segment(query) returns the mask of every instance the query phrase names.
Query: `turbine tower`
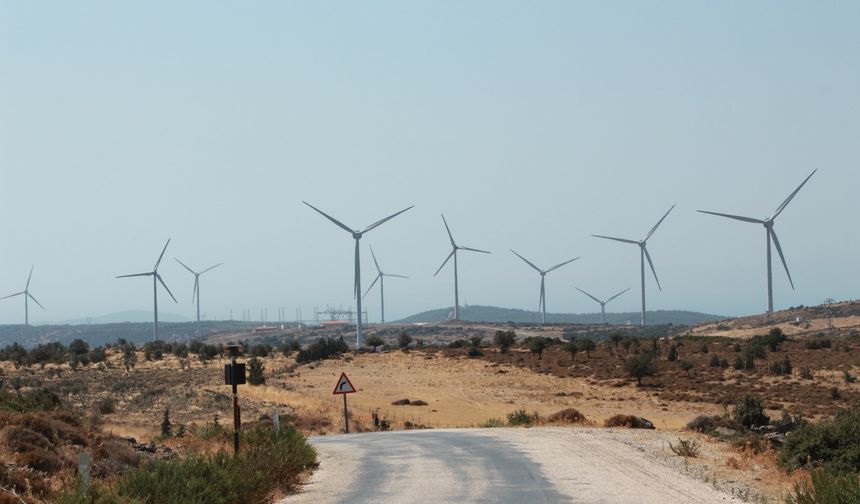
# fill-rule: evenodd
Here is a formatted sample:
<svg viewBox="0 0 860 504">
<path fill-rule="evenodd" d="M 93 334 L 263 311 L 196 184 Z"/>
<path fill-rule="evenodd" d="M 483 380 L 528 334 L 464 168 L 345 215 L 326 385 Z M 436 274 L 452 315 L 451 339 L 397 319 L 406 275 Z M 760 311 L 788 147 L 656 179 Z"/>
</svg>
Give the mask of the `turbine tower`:
<svg viewBox="0 0 860 504">
<path fill-rule="evenodd" d="M 662 291 L 653 263 L 647 249 L 647 241 L 653 234 L 675 206 L 674 203 L 663 217 L 655 224 L 643 239 L 638 241 L 634 240 L 598 235 L 591 235 L 595 237 L 617 241 L 625 243 L 635 244 L 640 247 L 641 307 L 641 326 L 645 326 L 646 322 L 646 308 L 645 285 L 645 260 L 647 259 L 648 263 L 653 274 L 659 290 Z"/>
<path fill-rule="evenodd" d="M 363 296 L 366 297 L 377 281 L 379 281 L 381 302 L 381 324 L 385 324 L 384 309 L 384 277 L 408 278 L 407 276 L 385 273 L 381 270 L 372 248 L 371 246 L 370 249 L 378 274 Z"/>
<path fill-rule="evenodd" d="M 354 269 L 355 273 L 354 284 L 354 295 L 356 299 L 357 313 L 356 342 L 356 349 L 360 348 L 362 333 L 361 286 L 360 279 L 360 240 L 364 234 L 399 215 L 414 207 L 414 205 L 408 207 L 396 213 L 382 219 L 370 225 L 362 230 L 353 230 L 341 222 L 310 204 L 304 201 L 302 202 L 341 228 L 351 234 L 355 241 L 355 261 Z"/>
<path fill-rule="evenodd" d="M 28 300 L 31 299 L 41 308 L 46 311 L 45 309 L 36 299 L 29 291 L 29 287 L 34 267 L 32 265 L 25 287 L 24 291 L 19 292 L 0 298 L 0 300 L 9 298 L 14 297 L 19 295 L 23 295 L 25 301 L 24 305 L 25 309 L 25 325 L 29 325 L 29 317 Z"/>
<path fill-rule="evenodd" d="M 160 283 L 175 302 L 177 302 L 176 299 L 166 285 L 158 272 L 158 268 L 168 245 L 169 245 L 170 239 L 168 239 L 152 271 L 148 272 L 117 276 L 116 278 L 142 277 L 147 276 L 152 276 L 153 280 L 154 321 L 154 340 L 158 340 L 158 312 L 157 289 L 157 284 Z"/>
<path fill-rule="evenodd" d="M 196 302 L 196 318 L 197 322 L 200 322 L 200 300 L 199 277 L 203 274 L 224 264 L 220 263 L 199 272 L 193 270 L 182 262 L 177 258 L 174 258 L 178 263 L 195 276 L 192 298 L 192 303 Z"/>
<path fill-rule="evenodd" d="M 817 169 L 808 175 L 804 180 L 785 200 L 776 210 L 773 216 L 763 219 L 759 219 L 715 212 L 700 210 L 698 212 L 714 215 L 756 224 L 761 224 L 765 227 L 766 233 L 767 282 L 768 298 L 768 304 L 767 313 L 773 313 L 772 263 L 771 250 L 771 239 L 773 241 L 785 270 L 793 291 L 794 289 L 793 282 L 777 236 L 773 228 L 774 220 L 779 216 L 789 203 L 812 176 L 816 173 Z"/>
<path fill-rule="evenodd" d="M 438 274 L 451 258 L 453 255 L 454 261 L 454 320 L 459 320 L 458 284 L 458 274 L 457 251 L 462 250 L 477 252 L 481 253 L 490 254 L 490 252 L 482 250 L 457 245 L 454 240 L 444 215 L 442 213 L 443 222 L 449 237 L 452 248 L 451 252 L 442 264 L 437 270 L 434 277 Z"/>
<path fill-rule="evenodd" d="M 512 249 L 511 252 L 537 271 L 538 271 L 541 277 L 539 310 L 541 310 L 541 323 L 545 325 L 546 314 L 545 291 L 545 278 L 546 274 L 580 258 L 578 257 L 560 263 L 546 270 L 542 270 L 534 264 Z"/>
<path fill-rule="evenodd" d="M 605 305 L 629 290 L 631 290 L 628 288 L 605 300 L 602 300 L 577 287 L 575 288 L 601 305 L 601 324 L 605 324 Z"/>
</svg>

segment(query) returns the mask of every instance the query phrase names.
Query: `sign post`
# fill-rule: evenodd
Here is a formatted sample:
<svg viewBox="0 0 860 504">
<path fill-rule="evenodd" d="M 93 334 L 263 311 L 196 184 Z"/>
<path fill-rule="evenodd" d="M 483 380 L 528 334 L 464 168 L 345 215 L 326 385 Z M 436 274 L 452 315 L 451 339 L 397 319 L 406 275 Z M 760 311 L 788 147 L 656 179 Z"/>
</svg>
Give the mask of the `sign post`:
<svg viewBox="0 0 860 504">
<path fill-rule="evenodd" d="M 225 372 L 225 384 L 232 386 L 232 398 L 233 408 L 234 430 L 233 437 L 234 453 L 239 453 L 239 435 L 241 427 L 240 409 L 238 405 L 238 391 L 237 386 L 246 383 L 245 363 L 236 363 L 236 359 L 242 350 L 241 345 L 231 345 L 224 347 L 230 356 L 230 364 L 226 364 L 224 368 Z"/>
<path fill-rule="evenodd" d="M 347 395 L 347 394 L 354 393 L 357 391 L 345 373 L 343 371 L 333 391 L 333 395 L 342 395 L 343 397 L 344 416 L 345 428 L 345 434 L 349 433 Z"/>
</svg>

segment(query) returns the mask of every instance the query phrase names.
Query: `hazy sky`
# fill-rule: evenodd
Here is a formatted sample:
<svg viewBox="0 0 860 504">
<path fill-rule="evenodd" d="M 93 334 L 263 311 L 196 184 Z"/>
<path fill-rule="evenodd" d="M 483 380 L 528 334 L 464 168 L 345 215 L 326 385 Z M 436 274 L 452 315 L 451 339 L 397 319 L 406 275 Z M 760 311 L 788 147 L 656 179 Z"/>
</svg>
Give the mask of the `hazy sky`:
<svg viewBox="0 0 860 504">
<path fill-rule="evenodd" d="M 174 256 L 199 269 L 221 261 L 226 265 L 202 278 L 203 313 L 210 319 L 268 306 L 271 320 L 283 306 L 291 317 L 297 306 L 352 305 L 353 240 L 300 202 L 306 200 L 356 228 L 410 205 L 417 207 L 371 232 L 362 241 L 364 287 L 376 274 L 366 246 L 373 245 L 384 269 L 412 277 L 386 281 L 388 319 L 454 303 L 452 269 L 432 275 L 450 250 L 439 212 L 445 212 L 458 242 L 494 252 L 491 256 L 463 253 L 460 262 L 461 302 L 537 309 L 539 276 L 507 250 L 513 248 L 544 268 L 578 255 L 583 258 L 547 276 L 548 312 L 593 312 L 599 307 L 574 289 L 576 285 L 602 297 L 631 286 L 610 310 L 638 311 L 639 260 L 637 247 L 591 238 L 592 233 L 640 239 L 673 202 L 678 205 L 648 244 L 664 289 L 661 294 L 648 276 L 649 309 L 688 309 L 730 315 L 762 312 L 766 307 L 764 227 L 697 214 L 696 208 L 766 218 L 812 169 L 820 169 L 775 223 L 797 290 L 792 292 L 780 263 L 773 264 L 776 308 L 859 297 L 860 245 L 856 224 L 860 203 L 860 2 L 765 2 L 122 2 L 0 2 L 0 296 L 23 289 L 30 265 L 36 264 L 31 291 L 50 311 L 31 311 L 33 322 L 60 320 L 152 307 L 148 279 L 114 279 L 115 275 L 150 270 L 167 237 L 173 238 L 161 273 L 181 303 L 162 309 L 192 317 L 192 277 L 173 261 Z M 0 323 L 18 323 L 24 317 L 21 300 L 0 300 Z M 366 298 L 372 321 L 378 318 L 378 292 Z"/>
</svg>

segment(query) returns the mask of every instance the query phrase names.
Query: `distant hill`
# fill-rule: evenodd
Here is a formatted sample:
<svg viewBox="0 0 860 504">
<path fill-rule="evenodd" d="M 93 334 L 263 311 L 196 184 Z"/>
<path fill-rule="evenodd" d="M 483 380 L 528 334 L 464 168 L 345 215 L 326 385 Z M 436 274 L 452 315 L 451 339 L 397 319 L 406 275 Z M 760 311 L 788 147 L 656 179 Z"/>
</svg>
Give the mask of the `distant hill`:
<svg viewBox="0 0 860 504">
<path fill-rule="evenodd" d="M 496 323 L 514 322 L 523 323 L 540 322 L 540 312 L 490 306 L 471 305 L 459 308 L 460 319 L 466 321 Z M 726 319 L 727 317 L 717 315 L 686 311 L 674 310 L 647 311 L 647 323 L 657 325 L 669 324 L 680 325 L 693 325 Z M 547 323 L 600 324 L 600 313 L 572 314 L 547 313 Z M 422 312 L 397 321 L 396 323 L 441 322 L 447 320 L 454 307 Z M 628 322 L 638 325 L 640 318 L 640 312 L 629 312 L 627 313 L 606 313 L 606 322 L 610 324 L 624 324 Z"/>
<path fill-rule="evenodd" d="M 129 311 L 118 312 L 95 317 L 91 317 L 83 319 L 76 319 L 54 323 L 50 325 L 87 325 L 96 324 L 133 323 L 145 323 L 153 321 L 153 312 L 145 310 L 127 310 Z M 167 313 L 163 313 L 159 310 L 159 322 L 190 322 L 191 319 L 177 314 Z"/>
</svg>

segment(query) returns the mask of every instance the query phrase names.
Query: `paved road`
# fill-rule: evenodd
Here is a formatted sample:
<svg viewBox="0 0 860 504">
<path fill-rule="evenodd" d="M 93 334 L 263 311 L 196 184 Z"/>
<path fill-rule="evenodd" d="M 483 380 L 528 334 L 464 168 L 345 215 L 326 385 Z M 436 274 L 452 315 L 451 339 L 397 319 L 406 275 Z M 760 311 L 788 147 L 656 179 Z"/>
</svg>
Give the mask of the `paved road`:
<svg viewBox="0 0 860 504">
<path fill-rule="evenodd" d="M 677 503 L 742 503 L 703 482 L 681 474 L 642 450 L 620 440 L 627 432 L 602 429 L 537 428 L 533 429 L 502 428 L 386 432 L 314 437 L 312 441 L 319 451 L 321 465 L 299 494 L 284 499 L 280 504 L 333 503 L 462 503 L 468 502 L 652 504 Z"/>
</svg>

